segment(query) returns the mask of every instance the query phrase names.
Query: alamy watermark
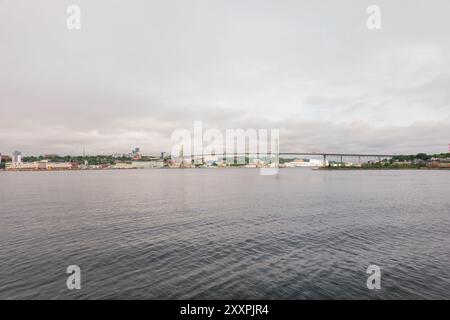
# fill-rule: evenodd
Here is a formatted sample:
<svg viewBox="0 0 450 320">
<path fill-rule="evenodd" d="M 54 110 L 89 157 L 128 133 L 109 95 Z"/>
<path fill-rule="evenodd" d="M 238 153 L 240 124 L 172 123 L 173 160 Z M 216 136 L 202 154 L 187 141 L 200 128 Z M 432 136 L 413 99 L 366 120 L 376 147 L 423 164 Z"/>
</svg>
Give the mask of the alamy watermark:
<svg viewBox="0 0 450 320">
<path fill-rule="evenodd" d="M 67 7 L 66 12 L 68 15 L 66 22 L 66 26 L 68 30 L 81 30 L 81 9 L 79 5 L 72 4 Z M 368 16 L 366 21 L 366 25 L 369 30 L 381 30 L 381 8 L 377 5 L 372 5 L 367 6 L 366 13 Z"/>
<path fill-rule="evenodd" d="M 66 285 L 69 290 L 75 290 L 73 289 L 80 290 L 81 288 L 81 270 L 79 266 L 75 265 L 71 265 L 67 267 L 66 272 L 66 273 L 71 275 L 66 279 Z"/>
<path fill-rule="evenodd" d="M 81 28 L 81 8 L 77 5 L 69 5 L 66 10 L 66 12 L 68 15 L 66 22 L 67 29 L 70 30 L 80 30 Z"/>
<path fill-rule="evenodd" d="M 365 273 L 370 274 L 370 275 L 367 280 L 366 284 L 368 289 L 371 290 L 377 289 L 377 290 L 381 289 L 381 269 L 379 266 L 375 265 L 369 265 Z"/>
<path fill-rule="evenodd" d="M 381 28 L 381 9 L 379 6 L 375 5 L 371 5 L 366 9 L 366 13 L 369 15 L 366 21 L 366 25 L 369 30 L 380 30 Z"/>
<path fill-rule="evenodd" d="M 274 175 L 278 173 L 279 165 L 279 129 L 245 129 L 240 128 L 228 129 L 222 131 L 216 128 L 211 128 L 204 130 L 203 121 L 194 121 L 193 130 L 184 129 L 177 129 L 171 134 L 171 139 L 174 143 L 171 153 L 171 157 L 175 163 L 182 167 L 200 164 L 204 165 L 209 163 L 218 166 L 243 166 L 260 168 L 260 175 Z"/>
</svg>

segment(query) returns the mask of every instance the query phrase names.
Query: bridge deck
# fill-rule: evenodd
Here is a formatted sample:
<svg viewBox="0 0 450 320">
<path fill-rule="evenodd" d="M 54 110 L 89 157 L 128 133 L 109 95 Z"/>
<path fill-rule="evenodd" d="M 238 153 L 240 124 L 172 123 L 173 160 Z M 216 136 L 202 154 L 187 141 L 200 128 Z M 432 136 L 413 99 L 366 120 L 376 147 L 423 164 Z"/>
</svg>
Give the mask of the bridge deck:
<svg viewBox="0 0 450 320">
<path fill-rule="evenodd" d="M 368 154 L 346 153 L 317 153 L 305 152 L 303 153 L 281 152 L 277 155 L 302 156 L 323 156 L 327 157 L 329 156 L 334 157 L 332 156 L 343 157 L 374 157 L 391 158 L 396 155 L 382 154 Z M 245 153 L 233 153 L 211 154 L 189 155 L 185 155 L 185 157 L 194 157 L 211 156 L 215 155 L 216 156 L 241 156 L 252 155 L 256 155 L 259 153 L 253 153 L 247 152 Z M 272 154 L 270 153 L 263 153 L 266 154 Z"/>
</svg>

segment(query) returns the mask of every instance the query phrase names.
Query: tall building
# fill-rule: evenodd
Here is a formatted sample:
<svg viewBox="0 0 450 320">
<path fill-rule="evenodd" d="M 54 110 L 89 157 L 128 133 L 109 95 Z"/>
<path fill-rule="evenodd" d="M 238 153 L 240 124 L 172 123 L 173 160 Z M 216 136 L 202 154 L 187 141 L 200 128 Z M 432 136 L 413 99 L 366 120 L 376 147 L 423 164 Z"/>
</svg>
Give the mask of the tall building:
<svg viewBox="0 0 450 320">
<path fill-rule="evenodd" d="M 21 152 L 18 151 L 14 151 L 12 158 L 12 163 L 15 164 L 21 164 L 22 162 L 22 157 Z"/>
<path fill-rule="evenodd" d="M 142 156 L 140 152 L 140 148 L 139 147 L 135 147 L 132 151 L 132 159 L 135 160 L 141 160 L 142 158 Z"/>
</svg>

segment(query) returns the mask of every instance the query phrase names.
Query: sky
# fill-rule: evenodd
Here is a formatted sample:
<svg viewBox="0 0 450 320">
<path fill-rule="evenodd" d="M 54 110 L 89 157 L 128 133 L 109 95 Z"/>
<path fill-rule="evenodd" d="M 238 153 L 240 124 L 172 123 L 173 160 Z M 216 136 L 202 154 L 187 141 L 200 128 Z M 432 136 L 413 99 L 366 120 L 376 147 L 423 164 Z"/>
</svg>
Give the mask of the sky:
<svg viewBox="0 0 450 320">
<path fill-rule="evenodd" d="M 171 133 L 180 128 L 192 129 L 194 121 L 202 121 L 205 128 L 230 129 L 279 129 L 281 152 L 432 153 L 449 152 L 450 134 L 450 0 L 379 1 L 350 0 L 336 1 L 269 0 L 34 0 L 0 0 L 0 153 L 7 155 L 18 149 L 24 154 L 81 154 L 84 148 L 88 154 L 124 153 L 139 145 L 144 154 L 158 154 L 172 149 Z M 79 5 L 81 12 L 81 30 L 69 30 L 66 25 L 68 5 Z M 381 8 L 381 29 L 368 30 L 366 9 L 373 3 Z"/>
</svg>

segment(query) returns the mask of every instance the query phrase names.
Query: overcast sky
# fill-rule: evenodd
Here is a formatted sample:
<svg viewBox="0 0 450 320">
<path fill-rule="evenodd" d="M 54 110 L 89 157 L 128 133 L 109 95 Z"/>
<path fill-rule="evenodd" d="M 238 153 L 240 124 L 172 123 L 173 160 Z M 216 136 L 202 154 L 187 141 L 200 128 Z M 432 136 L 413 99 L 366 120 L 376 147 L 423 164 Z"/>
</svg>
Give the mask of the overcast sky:
<svg viewBox="0 0 450 320">
<path fill-rule="evenodd" d="M 450 136 L 450 0 L 397 1 L 203 0 L 114 1 L 110 0 L 0 0 L 0 153 L 10 154 L 17 149 L 26 154 L 47 153 L 80 154 L 84 148 L 90 153 L 127 152 L 137 145 L 147 154 L 172 150 L 171 133 L 178 128 L 192 128 L 194 120 L 202 120 L 206 128 L 280 128 L 280 151 L 417 153 L 422 152 L 447 152 Z M 67 8 L 71 3 L 81 7 L 81 30 L 69 31 L 66 26 Z M 368 30 L 366 9 L 371 3 L 381 7 L 381 30 Z"/>
</svg>

